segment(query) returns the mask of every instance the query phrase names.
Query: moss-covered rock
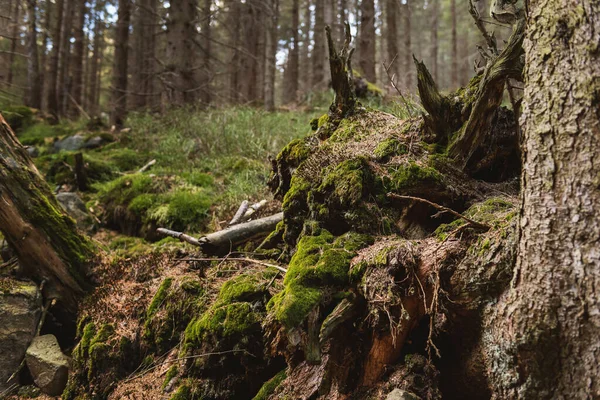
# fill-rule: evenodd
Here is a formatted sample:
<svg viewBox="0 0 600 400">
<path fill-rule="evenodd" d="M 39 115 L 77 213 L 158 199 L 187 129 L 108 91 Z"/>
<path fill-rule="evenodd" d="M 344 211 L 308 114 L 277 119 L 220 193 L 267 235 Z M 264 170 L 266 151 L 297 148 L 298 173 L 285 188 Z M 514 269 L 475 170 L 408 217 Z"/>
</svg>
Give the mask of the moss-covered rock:
<svg viewBox="0 0 600 400">
<path fill-rule="evenodd" d="M 12 105 L 1 108 L 0 112 L 8 124 L 10 125 L 14 132 L 19 132 L 33 124 L 34 113 L 32 109 L 28 107 L 24 106 L 16 105 Z"/>
</svg>

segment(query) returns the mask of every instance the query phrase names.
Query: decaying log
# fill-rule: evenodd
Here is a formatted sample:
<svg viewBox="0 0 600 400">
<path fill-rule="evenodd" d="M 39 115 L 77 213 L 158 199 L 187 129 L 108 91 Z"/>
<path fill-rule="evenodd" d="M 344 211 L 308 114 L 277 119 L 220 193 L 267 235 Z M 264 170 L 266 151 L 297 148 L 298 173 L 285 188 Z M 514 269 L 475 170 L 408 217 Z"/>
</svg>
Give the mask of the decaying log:
<svg viewBox="0 0 600 400">
<path fill-rule="evenodd" d="M 211 254 L 226 254 L 235 246 L 266 234 L 274 230 L 276 226 L 283 218 L 283 212 L 281 212 L 270 216 L 252 221 L 235 225 L 227 228 L 223 230 L 212 233 L 200 238 L 195 238 L 182 232 L 178 232 L 158 227 L 157 232 L 164 235 L 173 237 L 191 244 L 197 246 L 201 247 L 202 251 Z"/>
<path fill-rule="evenodd" d="M 477 147 L 481 144 L 495 114 L 493 110 L 498 108 L 501 104 L 506 81 L 510 78 L 520 79 L 523 69 L 521 58 L 523 54 L 523 46 L 525 21 L 521 20 L 516 26 L 509 40 L 508 44 L 494 61 L 487 65 L 476 94 L 476 99 L 467 122 L 461 130 L 456 140 L 450 145 L 449 155 L 464 169 Z"/>
<path fill-rule="evenodd" d="M 349 23 L 345 23 L 345 41 L 339 53 L 337 51 L 331 36 L 331 30 L 329 26 L 326 27 L 326 32 L 328 44 L 332 85 L 336 97 L 330 107 L 330 114 L 335 117 L 340 118 L 344 118 L 353 114 L 357 102 L 354 87 L 354 78 L 351 63 L 351 59 L 354 49 L 350 49 L 351 35 Z"/>
<path fill-rule="evenodd" d="M 22 266 L 24 275 L 39 282 L 45 279 L 44 295 L 48 298 L 57 298 L 60 305 L 70 311 L 76 311 L 78 300 L 91 285 L 85 280 L 88 264 L 95 254 L 95 247 L 90 240 L 78 232 L 75 221 L 65 213 L 57 202 L 51 190 L 39 173 L 25 149 L 20 143 L 4 119 L 0 115 L 0 230 L 15 251 Z"/>
</svg>

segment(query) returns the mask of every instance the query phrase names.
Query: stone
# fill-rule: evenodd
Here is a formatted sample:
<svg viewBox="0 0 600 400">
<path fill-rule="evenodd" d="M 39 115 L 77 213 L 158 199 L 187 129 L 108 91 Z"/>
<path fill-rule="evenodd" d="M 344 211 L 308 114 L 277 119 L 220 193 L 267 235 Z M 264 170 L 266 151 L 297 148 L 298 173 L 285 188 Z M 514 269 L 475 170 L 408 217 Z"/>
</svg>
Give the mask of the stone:
<svg viewBox="0 0 600 400">
<path fill-rule="evenodd" d="M 35 158 L 39 156 L 39 151 L 37 147 L 33 146 L 26 146 L 26 149 L 28 153 L 31 158 Z"/>
<path fill-rule="evenodd" d="M 100 136 L 95 136 L 91 138 L 86 142 L 85 143 L 83 147 L 87 149 L 95 149 L 100 147 L 106 143 L 108 142 L 102 137 Z"/>
<path fill-rule="evenodd" d="M 7 389 L 12 383 L 19 383 L 14 380 L 6 382 L 17 369 L 25 356 L 26 351 L 35 334 L 41 313 L 42 303 L 41 295 L 36 284 L 28 281 L 22 281 L 5 277 L 0 279 L 0 393 Z"/>
<path fill-rule="evenodd" d="M 27 349 L 26 356 L 26 364 L 37 387 L 46 394 L 53 396 L 58 396 L 62 393 L 67 383 L 69 367 L 69 358 L 63 354 L 56 338 L 54 335 L 43 335 L 35 338 Z"/>
<path fill-rule="evenodd" d="M 93 225 L 93 221 L 87 210 L 85 205 L 78 195 L 73 192 L 61 192 L 56 195 L 56 199 L 62 207 L 77 223 L 78 228 L 84 230 L 89 230 Z"/>
<path fill-rule="evenodd" d="M 54 151 L 75 151 L 79 150 L 84 147 L 86 140 L 84 136 L 77 134 L 76 135 L 67 137 L 54 143 Z"/>
<path fill-rule="evenodd" d="M 386 400 L 421 400 L 421 398 L 410 392 L 396 388 L 396 389 L 392 390 L 386 397 Z"/>
</svg>

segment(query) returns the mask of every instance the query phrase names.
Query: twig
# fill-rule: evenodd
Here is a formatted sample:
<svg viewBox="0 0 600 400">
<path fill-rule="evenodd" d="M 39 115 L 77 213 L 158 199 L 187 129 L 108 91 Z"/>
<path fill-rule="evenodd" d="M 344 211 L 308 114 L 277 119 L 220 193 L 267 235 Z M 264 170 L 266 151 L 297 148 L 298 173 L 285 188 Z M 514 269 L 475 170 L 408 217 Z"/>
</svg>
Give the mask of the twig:
<svg viewBox="0 0 600 400">
<path fill-rule="evenodd" d="M 152 166 L 156 164 L 156 159 L 153 159 L 150 161 L 145 165 L 141 168 L 139 169 L 137 173 L 142 173 L 146 171 L 152 167 Z"/>
<path fill-rule="evenodd" d="M 253 263 L 258 265 L 262 265 L 262 266 L 275 268 L 283 273 L 287 273 L 287 269 L 275 264 L 268 263 L 258 260 L 242 257 L 228 257 L 218 258 L 187 258 L 177 260 L 179 261 L 243 261 Z"/>
<path fill-rule="evenodd" d="M 390 82 L 392 86 L 400 96 L 403 101 L 408 112 L 410 117 L 412 118 L 413 117 L 410 105 L 404 96 L 401 90 L 399 89 L 394 80 L 396 75 L 390 76 L 390 70 L 397 57 L 397 53 L 387 67 L 383 61 L 382 64 Z"/>
<path fill-rule="evenodd" d="M 249 206 L 248 210 L 245 213 L 242 219 L 242 221 L 244 221 L 248 219 L 257 211 L 265 205 L 267 204 L 267 200 L 264 199 L 259 202 L 253 204 Z"/>
<path fill-rule="evenodd" d="M 172 361 L 174 362 L 188 359 L 192 359 L 214 355 L 220 355 L 232 353 L 241 352 L 245 353 L 253 357 L 257 357 L 243 348 L 238 350 L 234 349 L 235 350 L 230 350 L 219 352 L 212 352 L 189 356 L 179 357 Z M 125 383 L 134 380 L 155 369 L 159 367 L 167 361 L 162 361 L 162 362 L 151 367 L 134 376 L 127 379 L 122 382 Z"/>
<path fill-rule="evenodd" d="M 388 193 L 387 196 L 395 199 L 410 200 L 422 202 L 432 206 L 443 212 L 447 212 L 452 214 L 457 217 L 463 219 L 476 228 L 486 231 L 490 229 L 490 226 L 480 223 L 469 218 L 449 208 L 433 202 L 423 198 L 415 197 L 411 196 L 399 195 L 392 193 Z"/>
<path fill-rule="evenodd" d="M 165 228 L 159 228 L 158 227 L 157 232 L 180 240 L 191 244 L 197 246 L 202 246 L 202 242 L 198 239 L 182 232 L 173 231 Z"/>
<path fill-rule="evenodd" d="M 244 200 L 237 211 L 234 216 L 229 223 L 229 226 L 235 225 L 235 224 L 239 223 L 246 212 L 248 210 L 249 204 L 248 200 Z"/>
<path fill-rule="evenodd" d="M 71 101 L 82 115 L 88 120 L 90 120 L 91 119 L 89 115 L 77 102 L 72 96 L 70 93 L 67 93 L 68 96 Z"/>
</svg>

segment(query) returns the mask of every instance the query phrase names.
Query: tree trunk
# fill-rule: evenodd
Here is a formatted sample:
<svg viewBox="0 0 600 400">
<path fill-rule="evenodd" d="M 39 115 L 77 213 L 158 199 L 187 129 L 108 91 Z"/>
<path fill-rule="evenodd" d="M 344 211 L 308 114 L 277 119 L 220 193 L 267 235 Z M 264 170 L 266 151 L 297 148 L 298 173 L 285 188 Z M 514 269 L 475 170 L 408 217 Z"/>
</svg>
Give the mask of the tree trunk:
<svg viewBox="0 0 600 400">
<path fill-rule="evenodd" d="M 48 40 L 51 28 L 50 20 L 51 22 L 53 3 L 49 2 L 44 2 L 44 27 L 42 33 L 40 60 L 40 83 L 41 91 L 40 95 L 42 98 L 40 102 L 42 110 L 47 110 L 47 82 L 48 70 L 47 65 L 48 55 L 47 51 L 48 45 Z"/>
<path fill-rule="evenodd" d="M 439 84 L 438 75 L 438 53 L 439 49 L 438 40 L 439 14 L 439 0 L 434 0 L 430 3 L 431 13 L 431 22 L 430 39 L 431 43 L 430 52 L 430 67 L 431 73 L 433 80 Z"/>
<path fill-rule="evenodd" d="M 122 128 L 127 111 L 127 103 L 128 63 L 128 46 L 130 19 L 131 5 L 130 0 L 119 0 L 118 18 L 115 35 L 115 51 L 113 68 L 112 99 L 113 111 L 111 115 L 111 124 Z"/>
<path fill-rule="evenodd" d="M 453 89 L 457 88 L 459 84 L 458 77 L 458 56 L 457 33 L 457 23 L 456 4 L 456 0 L 450 0 L 451 12 L 451 84 Z"/>
<path fill-rule="evenodd" d="M 80 112 L 78 106 L 81 107 L 83 103 L 83 85 L 84 81 L 83 66 L 86 53 L 84 52 L 85 46 L 85 37 L 84 32 L 85 16 L 87 11 L 86 4 L 86 0 L 78 0 L 76 13 L 76 17 L 74 29 L 74 37 L 73 56 L 71 61 L 73 74 L 72 75 L 72 96 L 68 100 L 70 115 L 73 116 L 77 116 Z"/>
<path fill-rule="evenodd" d="M 104 24 L 100 16 L 104 4 L 103 0 L 96 0 L 95 11 L 94 36 L 93 43 L 93 50 L 92 57 L 90 61 L 88 89 L 88 100 L 89 114 L 96 117 L 98 114 L 99 73 L 101 69 L 102 57 L 101 58 L 104 30 L 103 32 Z"/>
<path fill-rule="evenodd" d="M 212 18 L 211 9 L 212 0 L 204 0 L 201 21 L 201 28 L 200 32 L 202 40 L 202 66 L 200 74 L 200 100 L 204 106 L 208 106 L 211 102 L 212 96 L 211 90 L 212 70 L 211 64 L 212 50 L 211 23 Z"/>
<path fill-rule="evenodd" d="M 528 63 L 525 72 L 526 85 L 523 102 L 523 163 L 519 252 L 512 289 L 501 305 L 494 321 L 494 341 L 490 350 L 496 355 L 491 371 L 497 398 L 529 399 L 534 398 L 596 399 L 600 394 L 600 301 L 598 297 L 600 281 L 600 254 L 597 249 L 600 238 L 600 194 L 598 188 L 600 145 L 598 139 L 600 123 L 599 105 L 600 52 L 590 49 L 593 42 L 598 49 L 600 26 L 600 2 L 587 0 L 575 3 L 564 0 L 554 0 L 549 2 L 531 1 L 527 36 L 524 46 Z"/>
<path fill-rule="evenodd" d="M 68 98 L 69 74 L 69 70 L 71 59 L 71 45 L 70 40 L 72 33 L 73 16 L 76 0 L 63 0 L 66 2 L 62 23 L 63 25 L 61 34 L 60 55 L 57 83 L 57 95 L 58 113 L 61 117 L 66 114 L 66 108 Z"/>
<path fill-rule="evenodd" d="M 12 21 L 11 42 L 9 57 L 8 69 L 7 80 L 8 86 L 12 86 L 13 76 L 13 66 L 16 53 L 16 48 L 18 40 L 19 33 L 19 29 L 20 21 L 19 23 L 20 2 L 19 0 L 15 0 L 14 5 L 14 10 L 11 16 Z"/>
<path fill-rule="evenodd" d="M 312 26 L 312 18 L 311 1 L 307 0 L 304 6 L 304 12 L 302 26 L 302 43 L 299 50 L 300 51 L 299 60 L 299 89 L 302 94 L 305 94 L 310 91 L 311 81 L 311 74 L 310 45 L 311 42 L 310 37 Z"/>
<path fill-rule="evenodd" d="M 314 44 L 312 56 L 312 86 L 314 90 L 325 90 L 326 75 L 324 74 L 326 54 L 325 41 L 325 0 L 314 0 L 315 8 Z"/>
<path fill-rule="evenodd" d="M 269 111 L 274 111 L 275 107 L 275 87 L 276 61 L 278 34 L 279 4 L 279 0 L 269 0 L 269 8 L 267 15 L 266 57 L 265 82 L 265 109 Z"/>
<path fill-rule="evenodd" d="M 195 23 L 198 15 L 195 1 L 189 0 L 176 0 L 170 2 L 169 17 L 167 23 L 167 38 L 166 65 L 163 79 L 168 103 L 172 105 L 192 104 L 197 98 L 198 85 L 194 69 L 196 63 L 198 51 L 195 43 L 196 29 Z"/>
<path fill-rule="evenodd" d="M 53 195 L 48 185 L 40 175 L 27 153 L 3 118 L 0 115 L 0 230 L 8 242 L 16 252 L 25 276 L 32 278 L 39 282 L 46 280 L 44 287 L 45 298 L 57 298 L 62 306 L 71 311 L 76 311 L 79 298 L 90 285 L 86 280 L 88 265 L 94 255 L 95 249 L 92 242 L 78 232 L 74 220 L 65 214 Z"/>
<path fill-rule="evenodd" d="M 145 61 L 144 54 L 144 45 L 148 37 L 145 26 L 144 15 L 146 11 L 147 1 L 141 0 L 137 0 L 133 13 L 132 22 L 133 28 L 131 38 L 131 44 L 132 55 L 130 56 L 131 62 L 131 82 L 130 86 L 133 92 L 130 97 L 130 109 L 135 110 L 145 108 L 146 98 L 143 94 L 144 90 L 144 65 Z"/>
<path fill-rule="evenodd" d="M 397 40 L 398 34 L 397 20 L 398 16 L 398 4 L 396 0 L 386 0 L 385 5 L 386 33 L 386 40 L 387 56 L 385 62 L 386 65 L 389 70 L 389 76 L 394 77 L 395 75 L 395 81 L 398 77 L 400 60 L 398 58 L 398 44 Z"/>
<path fill-rule="evenodd" d="M 360 12 L 361 11 L 359 43 L 359 66 L 361 71 L 364 75 L 364 78 L 371 82 L 376 83 L 376 77 L 375 62 L 376 46 L 375 23 L 374 19 L 375 15 L 374 0 L 362 0 Z"/>
<path fill-rule="evenodd" d="M 285 83 L 284 103 L 291 103 L 296 102 L 297 99 L 299 76 L 299 0 L 293 0 L 291 14 L 292 12 L 291 27 L 291 34 L 292 44 L 289 50 L 288 57 L 289 57 L 287 67 L 288 70 L 287 79 Z"/>
<path fill-rule="evenodd" d="M 228 84 L 229 98 L 230 103 L 235 104 L 238 102 L 239 96 L 238 89 L 240 56 L 238 48 L 240 40 L 240 15 L 241 3 L 235 0 L 228 0 L 227 24 L 229 35 L 229 47 L 231 50 L 230 58 L 227 67 L 229 80 Z"/>
<path fill-rule="evenodd" d="M 28 22 L 29 26 L 28 31 L 28 68 L 27 66 L 29 87 L 26 103 L 29 107 L 37 108 L 41 108 L 41 103 L 42 89 L 40 77 L 38 54 L 36 18 L 36 0 L 27 0 Z"/>
<path fill-rule="evenodd" d="M 410 0 L 407 0 L 404 6 L 403 18 L 404 26 L 404 83 L 406 90 L 410 92 L 412 88 L 412 61 L 413 63 L 412 55 L 411 32 L 411 5 Z"/>
<path fill-rule="evenodd" d="M 52 40 L 52 51 L 50 59 L 50 64 L 47 75 L 47 111 L 57 119 L 59 114 L 58 103 L 59 105 L 58 99 L 57 86 L 58 78 L 61 36 L 63 26 L 62 22 L 64 9 L 64 0 L 56 0 L 56 22 L 51 36 Z"/>
</svg>

